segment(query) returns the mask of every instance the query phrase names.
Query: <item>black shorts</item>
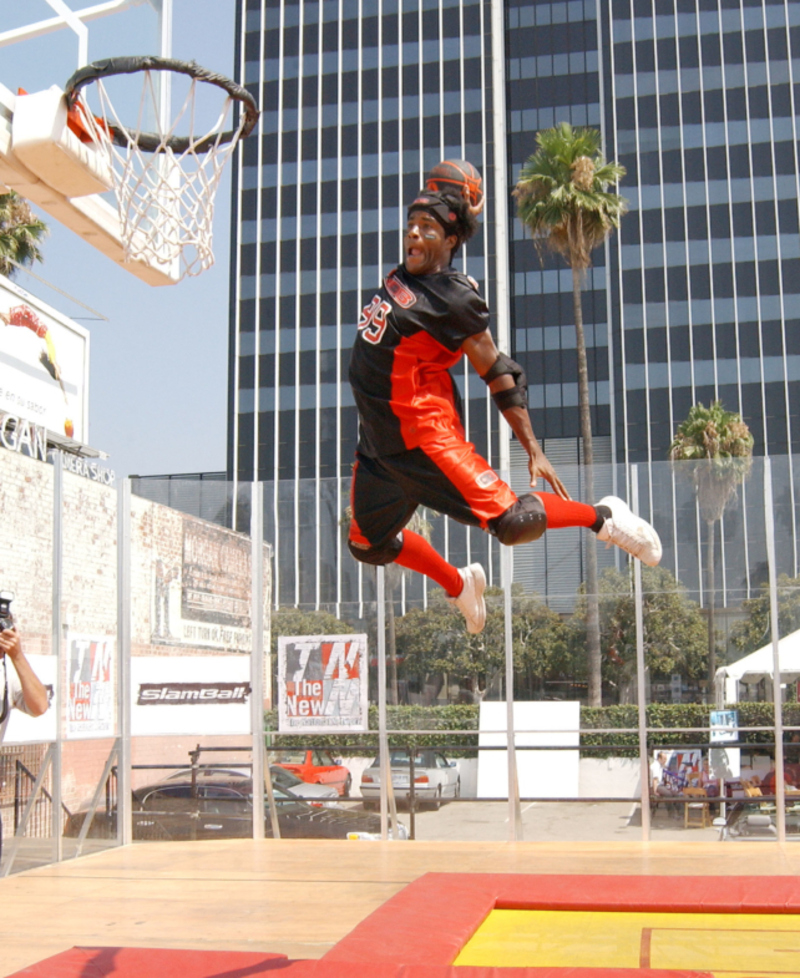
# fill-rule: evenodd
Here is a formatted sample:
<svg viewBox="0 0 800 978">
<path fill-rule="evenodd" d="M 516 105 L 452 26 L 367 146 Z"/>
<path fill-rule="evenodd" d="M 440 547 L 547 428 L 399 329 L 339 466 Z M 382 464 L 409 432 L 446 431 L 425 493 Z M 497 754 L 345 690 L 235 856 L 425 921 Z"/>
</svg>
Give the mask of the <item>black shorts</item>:
<svg viewBox="0 0 800 978">
<path fill-rule="evenodd" d="M 443 446 L 440 441 L 435 448 L 415 448 L 401 454 L 372 458 L 358 454 L 351 485 L 351 505 L 353 516 L 350 528 L 350 541 L 361 546 L 380 546 L 392 539 L 409 521 L 418 506 L 422 505 L 465 524 L 486 530 L 490 521 L 503 514 L 518 498 L 476 452 L 473 445 L 455 436 L 450 443 Z"/>
</svg>

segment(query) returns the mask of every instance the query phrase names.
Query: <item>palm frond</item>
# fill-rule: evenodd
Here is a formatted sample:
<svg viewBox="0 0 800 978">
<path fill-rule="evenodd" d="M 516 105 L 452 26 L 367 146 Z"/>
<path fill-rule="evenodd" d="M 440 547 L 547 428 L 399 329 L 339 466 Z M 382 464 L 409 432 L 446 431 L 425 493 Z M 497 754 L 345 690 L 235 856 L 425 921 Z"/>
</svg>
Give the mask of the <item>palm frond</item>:
<svg viewBox="0 0 800 978">
<path fill-rule="evenodd" d="M 523 165 L 513 195 L 516 199 L 518 216 L 528 228 L 541 255 L 547 250 L 561 255 L 570 266 L 580 269 L 588 268 L 591 262 L 591 252 L 619 227 L 621 218 L 627 211 L 627 203 L 621 196 L 607 191 L 609 184 L 618 182 L 625 173 L 624 167 L 604 160 L 600 154 L 601 138 L 598 130 L 586 128 L 573 129 L 567 122 L 537 134 L 537 150 Z"/>
<path fill-rule="evenodd" d="M 43 262 L 43 256 L 38 244 L 49 234 L 46 224 L 34 215 L 26 201 L 15 192 L 0 195 L 0 273 L 11 278 L 16 272 L 18 266 L 29 266 L 36 262 Z"/>
<path fill-rule="evenodd" d="M 748 475 L 752 466 L 753 437 L 739 413 L 726 411 L 720 401 L 715 401 L 707 409 L 701 402 L 692 406 L 685 421 L 679 425 L 669 450 L 669 457 L 673 462 L 682 463 L 694 484 L 703 518 L 712 522 L 719 519 L 727 506 L 734 501 L 737 487 Z"/>
</svg>

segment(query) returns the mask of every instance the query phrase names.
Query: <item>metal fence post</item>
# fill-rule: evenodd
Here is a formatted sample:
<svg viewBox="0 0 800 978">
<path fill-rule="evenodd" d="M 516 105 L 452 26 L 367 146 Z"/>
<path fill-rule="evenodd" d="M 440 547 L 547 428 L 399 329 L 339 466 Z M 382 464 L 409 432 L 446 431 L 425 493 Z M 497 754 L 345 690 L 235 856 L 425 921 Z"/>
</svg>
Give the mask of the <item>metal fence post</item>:
<svg viewBox="0 0 800 978">
<path fill-rule="evenodd" d="M 54 845 L 54 861 L 59 862 L 63 860 L 62 829 L 62 793 L 61 789 L 62 773 L 62 713 L 64 673 L 63 658 L 63 624 L 62 617 L 63 579 L 63 463 L 60 451 L 56 450 L 54 454 L 53 507 L 53 541 L 52 588 L 53 594 L 52 617 L 52 653 L 56 658 L 54 701 L 51 708 L 55 710 L 56 726 L 56 736 L 52 758 L 52 833 Z"/>
<path fill-rule="evenodd" d="M 132 843 L 131 714 L 131 546 L 131 507 L 132 503 L 131 482 L 126 478 L 121 481 L 118 488 L 117 507 L 117 618 L 118 718 L 119 745 L 117 787 L 117 842 L 123 846 Z"/>
<path fill-rule="evenodd" d="M 513 553 L 510 547 L 501 547 L 501 573 L 504 598 L 504 629 L 505 663 L 507 747 L 508 779 L 509 841 L 522 841 L 523 835 L 521 809 L 515 739 L 513 644 L 511 593 L 513 573 Z"/>
<path fill-rule="evenodd" d="M 650 838 L 650 796 L 651 784 L 647 740 L 646 690 L 643 627 L 643 604 L 640 561 L 634 559 L 634 589 L 637 678 L 638 732 L 640 761 L 642 841 L 647 842 Z M 631 495 L 632 511 L 638 515 L 639 503 L 638 465 L 632 465 L 630 469 Z"/>
<path fill-rule="evenodd" d="M 388 786 L 391 775 L 388 752 L 386 705 L 385 617 L 385 570 L 383 566 L 377 566 L 377 601 L 376 605 L 377 615 L 377 665 L 378 687 L 379 729 L 379 751 L 381 776 L 380 787 L 380 806 L 381 838 L 385 841 L 388 837 Z"/>
<path fill-rule="evenodd" d="M 771 462 L 769 457 L 764 458 L 764 489 L 765 529 L 770 597 L 770 625 L 773 659 L 773 689 L 775 736 L 775 765 L 776 824 L 779 843 L 784 844 L 786 840 L 783 731 L 781 680 L 779 650 L 779 617 L 777 591 L 774 531 L 774 511 Z"/>
<path fill-rule="evenodd" d="M 265 836 L 265 783 L 266 779 L 271 822 L 274 837 L 279 838 L 280 834 L 272 789 L 271 777 L 265 779 L 264 692 L 264 652 L 263 629 L 264 623 L 263 524 L 263 484 L 253 481 L 251 497 L 251 653 L 251 714 L 252 760 L 253 840 L 263 840 Z"/>
<path fill-rule="evenodd" d="M 384 840 L 388 838 L 389 821 L 391 821 L 393 839 L 399 839 L 397 810 L 391 774 L 391 769 L 388 745 L 386 688 L 386 659 L 385 566 L 377 566 L 377 648 L 378 668 L 379 750 L 381 776 L 380 793 L 381 827 L 381 836 Z"/>
</svg>

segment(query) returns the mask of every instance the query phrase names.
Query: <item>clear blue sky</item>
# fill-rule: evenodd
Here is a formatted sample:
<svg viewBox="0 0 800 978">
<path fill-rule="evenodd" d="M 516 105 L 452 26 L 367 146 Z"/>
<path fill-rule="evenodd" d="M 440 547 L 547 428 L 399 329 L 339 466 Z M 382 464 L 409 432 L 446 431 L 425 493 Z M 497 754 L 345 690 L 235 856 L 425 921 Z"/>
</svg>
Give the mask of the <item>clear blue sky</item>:
<svg viewBox="0 0 800 978">
<path fill-rule="evenodd" d="M 127 273 L 45 214 L 41 215 L 52 229 L 44 247 L 45 263 L 34 267 L 35 273 L 105 315 L 109 321 L 91 321 L 89 313 L 20 271 L 16 283 L 88 328 L 91 335 L 89 444 L 110 454 L 108 464 L 120 475 L 224 470 L 226 451 L 230 213 L 230 165 L 216 197 L 214 236 L 215 266 L 204 274 L 169 287 L 152 288 Z M 235 0 L 174 0 L 173 55 L 231 76 L 233 72 Z M 13 91 L 20 87 L 31 92 L 63 84 L 77 67 L 78 45 L 74 32 L 65 30 L 0 49 L 0 82 Z M 110 56 L 158 53 L 156 13 L 148 3 L 89 23 L 89 60 Z M 45 0 L 6 1 L 0 5 L 0 32 L 53 16 Z M 88 0 L 67 0 L 72 10 L 92 5 Z"/>
</svg>

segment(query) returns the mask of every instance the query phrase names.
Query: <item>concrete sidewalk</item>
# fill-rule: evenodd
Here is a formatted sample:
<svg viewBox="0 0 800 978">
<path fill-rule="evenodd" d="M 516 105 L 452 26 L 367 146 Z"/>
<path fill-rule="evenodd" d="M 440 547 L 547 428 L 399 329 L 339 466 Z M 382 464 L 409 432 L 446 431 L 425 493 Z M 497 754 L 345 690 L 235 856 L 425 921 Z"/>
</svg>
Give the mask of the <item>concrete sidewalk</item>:
<svg viewBox="0 0 800 978">
<path fill-rule="evenodd" d="M 539 842 L 642 842 L 641 816 L 639 806 L 630 802 L 595 803 L 591 802 L 556 802 L 539 801 L 522 803 L 523 840 Z M 415 839 L 423 841 L 456 841 L 471 842 L 508 840 L 509 812 L 507 802 L 447 802 L 438 812 L 424 811 L 415 814 Z M 668 842 L 715 842 L 718 838 L 718 830 L 714 828 L 684 828 L 682 817 L 674 818 L 658 809 L 651 823 L 651 841 Z M 410 826 L 410 813 L 401 808 L 397 815 L 406 825 Z"/>
</svg>

